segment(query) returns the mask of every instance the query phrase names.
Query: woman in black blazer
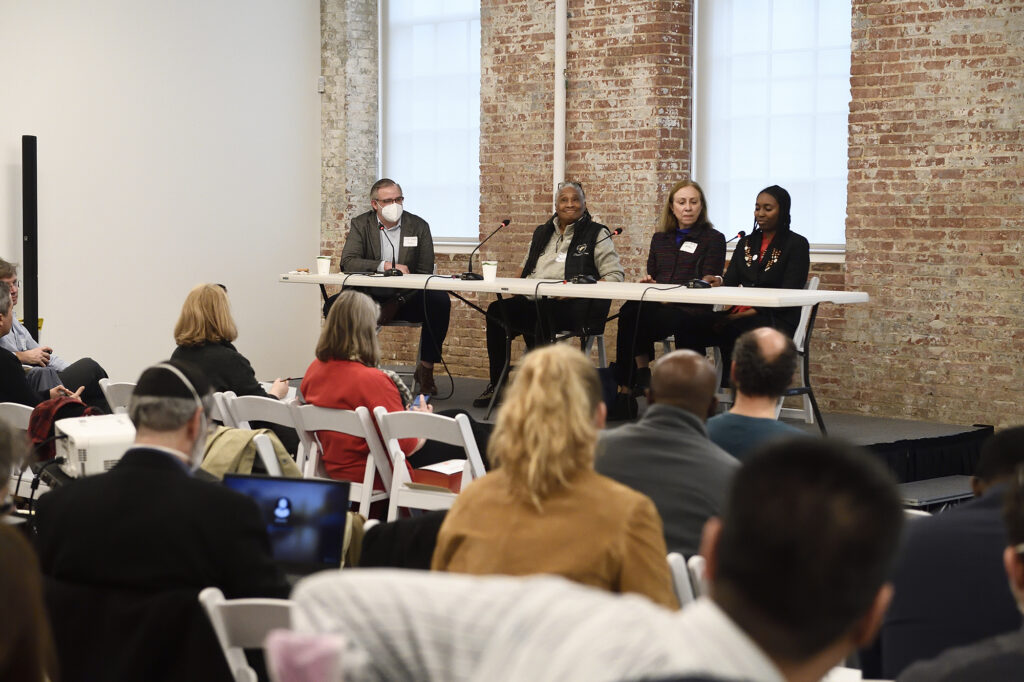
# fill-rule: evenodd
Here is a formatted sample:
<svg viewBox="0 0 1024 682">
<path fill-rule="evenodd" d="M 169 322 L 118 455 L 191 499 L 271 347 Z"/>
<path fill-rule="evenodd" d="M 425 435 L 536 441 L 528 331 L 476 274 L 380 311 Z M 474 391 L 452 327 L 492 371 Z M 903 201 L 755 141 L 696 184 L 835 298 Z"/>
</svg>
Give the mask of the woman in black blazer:
<svg viewBox="0 0 1024 682">
<path fill-rule="evenodd" d="M 739 240 L 724 276 L 717 279 L 711 286 L 733 286 L 802 289 L 806 283 L 809 271 L 809 244 L 807 239 L 791 230 L 791 197 L 783 187 L 773 185 L 762 190 L 757 196 L 754 213 L 755 224 L 753 232 Z M 731 351 L 737 337 L 746 331 L 769 325 L 792 337 L 799 320 L 800 308 L 758 308 L 743 306 L 733 306 L 728 310 L 712 314 L 702 319 L 703 324 L 692 326 L 676 337 L 678 347 L 717 346 L 721 349 L 725 379 L 731 364 Z"/>
</svg>

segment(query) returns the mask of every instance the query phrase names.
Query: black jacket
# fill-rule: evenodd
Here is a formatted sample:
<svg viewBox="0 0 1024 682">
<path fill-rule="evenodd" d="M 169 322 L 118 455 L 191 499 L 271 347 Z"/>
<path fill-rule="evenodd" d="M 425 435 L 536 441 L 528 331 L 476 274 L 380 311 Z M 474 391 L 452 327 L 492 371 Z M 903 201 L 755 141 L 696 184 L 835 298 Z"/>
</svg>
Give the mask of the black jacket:
<svg viewBox="0 0 1024 682">
<path fill-rule="evenodd" d="M 758 257 L 763 234 L 759 229 L 739 240 L 723 278 L 723 286 L 736 286 L 770 288 L 802 289 L 806 286 L 809 270 L 809 244 L 806 238 L 788 229 L 777 233 L 762 259 Z M 799 323 L 800 307 L 771 309 L 766 311 L 793 329 Z"/>
<path fill-rule="evenodd" d="M 66 583 L 114 589 L 154 592 L 185 589 L 200 590 L 208 586 L 219 586 L 228 598 L 252 596 L 286 596 L 289 589 L 280 570 L 271 558 L 268 535 L 256 504 L 247 497 L 216 484 L 193 478 L 183 465 L 166 452 L 142 447 L 130 449 L 111 471 L 59 487 L 39 499 L 36 518 L 38 554 L 44 575 Z"/>
</svg>

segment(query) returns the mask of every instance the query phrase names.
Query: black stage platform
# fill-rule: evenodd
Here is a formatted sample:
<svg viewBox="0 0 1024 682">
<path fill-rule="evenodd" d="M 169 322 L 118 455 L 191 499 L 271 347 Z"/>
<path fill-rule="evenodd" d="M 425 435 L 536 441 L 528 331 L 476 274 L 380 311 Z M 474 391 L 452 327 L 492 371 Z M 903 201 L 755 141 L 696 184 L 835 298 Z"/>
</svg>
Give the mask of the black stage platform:
<svg viewBox="0 0 1024 682">
<path fill-rule="evenodd" d="M 900 483 L 952 475 L 973 474 L 982 443 L 993 431 L 992 427 L 983 425 L 968 426 L 885 418 L 862 415 L 824 413 L 824 419 L 830 435 L 866 447 L 878 455 L 890 467 Z M 467 378 L 454 378 L 455 393 L 451 398 L 435 401 L 438 409 L 464 409 L 477 420 L 483 420 L 487 409 L 473 408 L 472 402 L 485 388 L 486 380 Z M 438 373 L 434 375 L 442 398 L 452 390 L 447 376 Z M 788 422 L 813 434 L 819 434 L 817 426 L 794 421 Z"/>
</svg>

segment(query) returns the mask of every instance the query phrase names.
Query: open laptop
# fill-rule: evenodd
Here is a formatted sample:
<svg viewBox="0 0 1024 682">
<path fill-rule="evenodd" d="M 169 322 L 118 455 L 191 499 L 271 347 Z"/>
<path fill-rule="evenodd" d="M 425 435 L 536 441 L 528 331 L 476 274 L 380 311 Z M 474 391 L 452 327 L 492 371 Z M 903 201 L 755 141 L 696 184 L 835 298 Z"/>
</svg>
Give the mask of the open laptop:
<svg viewBox="0 0 1024 682">
<path fill-rule="evenodd" d="M 224 476 L 224 485 L 249 497 L 257 503 L 266 525 L 273 557 L 290 579 L 300 577 L 322 570 L 339 568 L 341 564 L 349 498 L 349 482 L 340 481 L 229 474 Z"/>
</svg>

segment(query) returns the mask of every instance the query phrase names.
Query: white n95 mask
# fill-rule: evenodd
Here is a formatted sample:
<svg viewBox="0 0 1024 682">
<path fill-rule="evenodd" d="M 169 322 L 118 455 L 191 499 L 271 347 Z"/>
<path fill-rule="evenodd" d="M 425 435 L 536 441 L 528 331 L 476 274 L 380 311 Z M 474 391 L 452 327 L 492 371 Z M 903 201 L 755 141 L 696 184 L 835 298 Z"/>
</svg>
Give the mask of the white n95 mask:
<svg viewBox="0 0 1024 682">
<path fill-rule="evenodd" d="M 397 222 L 400 218 L 403 212 L 403 206 L 397 203 L 393 203 L 383 207 L 381 210 L 381 214 L 384 219 L 390 222 Z"/>
</svg>

